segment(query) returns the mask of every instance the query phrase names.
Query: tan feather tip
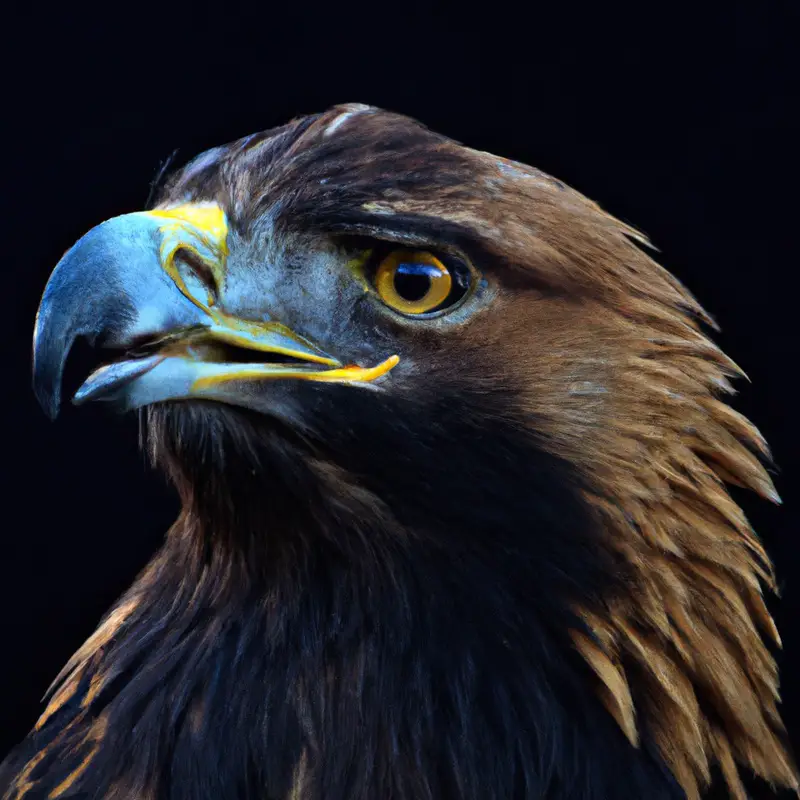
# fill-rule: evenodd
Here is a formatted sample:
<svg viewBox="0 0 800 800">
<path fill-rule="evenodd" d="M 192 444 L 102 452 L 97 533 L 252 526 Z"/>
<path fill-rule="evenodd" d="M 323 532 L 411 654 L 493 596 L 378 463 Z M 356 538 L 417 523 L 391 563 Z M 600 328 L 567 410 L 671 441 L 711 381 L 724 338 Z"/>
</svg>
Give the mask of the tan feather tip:
<svg viewBox="0 0 800 800">
<path fill-rule="evenodd" d="M 777 505 L 782 505 L 783 501 L 769 476 L 765 474 L 756 482 L 755 491 L 761 496 Z"/>
</svg>

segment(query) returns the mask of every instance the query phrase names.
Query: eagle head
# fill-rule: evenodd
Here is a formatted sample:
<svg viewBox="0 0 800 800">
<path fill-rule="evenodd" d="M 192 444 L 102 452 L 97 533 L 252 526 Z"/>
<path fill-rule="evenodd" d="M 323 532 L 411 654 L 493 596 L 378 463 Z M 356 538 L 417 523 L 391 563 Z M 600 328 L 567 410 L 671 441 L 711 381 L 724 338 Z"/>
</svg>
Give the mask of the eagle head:
<svg viewBox="0 0 800 800">
<path fill-rule="evenodd" d="M 168 178 L 147 210 L 116 217 L 91 230 L 63 256 L 45 289 L 34 332 L 34 387 L 45 410 L 56 416 L 68 353 L 78 339 L 90 342 L 102 363 L 74 394 L 74 402 L 103 401 L 140 414 L 147 449 L 177 485 L 184 508 L 159 554 L 63 671 L 14 779 L 18 786 L 123 787 L 136 796 L 183 797 L 175 787 L 203 785 L 207 796 L 324 798 L 698 797 L 718 767 L 735 797 L 744 797 L 737 763 L 779 785 L 798 786 L 778 713 L 776 667 L 762 637 L 778 638 L 761 593 L 774 582 L 768 556 L 724 483 L 742 484 L 775 501 L 778 497 L 761 462 L 769 453 L 757 429 L 720 399 L 740 370 L 704 334 L 710 319 L 685 287 L 650 258 L 646 238 L 570 188 L 533 168 L 462 146 L 408 118 L 363 105 L 346 105 L 207 151 Z"/>
</svg>

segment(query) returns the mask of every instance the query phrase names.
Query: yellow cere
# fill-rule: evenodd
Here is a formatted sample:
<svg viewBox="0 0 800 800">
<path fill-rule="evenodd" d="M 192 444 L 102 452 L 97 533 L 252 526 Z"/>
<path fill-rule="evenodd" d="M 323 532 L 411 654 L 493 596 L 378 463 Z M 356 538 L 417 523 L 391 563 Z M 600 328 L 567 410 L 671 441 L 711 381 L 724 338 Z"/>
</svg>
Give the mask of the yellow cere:
<svg viewBox="0 0 800 800">
<path fill-rule="evenodd" d="M 448 270 L 440 260 L 427 251 L 413 251 L 400 249 L 392 252 L 384 258 L 378 267 L 375 277 L 375 287 L 383 302 L 395 310 L 407 314 L 416 315 L 432 311 L 442 304 L 449 297 L 452 287 L 452 279 Z M 404 271 L 408 274 L 410 265 L 420 265 L 426 268 L 421 275 L 423 280 L 428 280 L 427 290 L 419 297 L 404 297 L 398 285 L 398 278 L 402 278 Z"/>
<path fill-rule="evenodd" d="M 228 254 L 227 243 L 228 228 L 225 212 L 216 202 L 190 203 L 170 208 L 140 212 L 159 221 L 162 238 L 160 254 L 162 266 L 179 289 L 192 303 L 209 312 L 214 299 L 209 296 L 207 304 L 203 304 L 190 294 L 173 260 L 179 251 L 189 251 L 206 265 L 213 277 L 217 286 L 222 286 L 224 265 Z"/>
<path fill-rule="evenodd" d="M 226 215 L 224 211 L 217 203 L 208 202 L 206 203 L 191 203 L 169 208 L 152 210 L 145 213 L 152 217 L 191 225 L 195 228 L 205 232 L 211 239 L 221 243 L 224 248 L 228 230 Z"/>
<path fill-rule="evenodd" d="M 371 382 L 386 374 L 398 364 L 400 359 L 397 355 L 393 355 L 374 367 L 365 368 L 354 365 L 326 370 L 313 371 L 289 367 L 277 367 L 273 365 L 255 365 L 249 366 L 229 365 L 230 369 L 221 368 L 218 372 L 195 379 L 191 387 L 191 392 L 200 392 L 226 382 L 259 379 L 296 379 L 323 382 L 346 383 L 364 383 Z"/>
</svg>

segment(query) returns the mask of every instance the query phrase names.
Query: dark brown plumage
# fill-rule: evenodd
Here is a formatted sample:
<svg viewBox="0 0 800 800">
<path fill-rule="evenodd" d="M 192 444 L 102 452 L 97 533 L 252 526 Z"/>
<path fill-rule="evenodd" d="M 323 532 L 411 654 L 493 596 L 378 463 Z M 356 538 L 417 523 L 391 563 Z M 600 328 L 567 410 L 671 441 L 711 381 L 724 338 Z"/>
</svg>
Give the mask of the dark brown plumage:
<svg viewBox="0 0 800 800">
<path fill-rule="evenodd" d="M 703 333 L 711 320 L 687 291 L 647 255 L 645 238 L 557 180 L 529 167 L 461 146 L 404 117 L 362 106 L 342 106 L 208 152 L 172 176 L 156 196 L 157 208 L 215 202 L 228 220 L 224 272 L 189 264 L 215 292 L 215 308 L 244 321 L 268 314 L 345 363 L 367 368 L 397 353 L 400 363 L 369 386 L 294 380 L 259 383 L 223 403 L 167 398 L 142 410 L 148 448 L 182 494 L 184 509 L 155 560 L 64 669 L 36 729 L 4 766 L 8 798 L 86 797 L 463 798 L 699 798 L 718 765 L 733 797 L 745 798 L 737 764 L 780 786 L 798 786 L 779 717 L 777 669 L 761 637 L 779 640 L 761 593 L 774 585 L 769 559 L 723 482 L 745 486 L 774 501 L 778 497 L 760 460 L 770 458 L 758 430 L 720 399 L 740 371 Z M 387 242 L 461 259 L 476 270 L 470 293 L 437 316 L 414 319 L 389 311 L 376 297 L 364 251 L 380 252 Z M 36 335 L 46 404 L 58 382 L 45 320 Z M 131 324 L 128 310 L 86 336 Z"/>
</svg>

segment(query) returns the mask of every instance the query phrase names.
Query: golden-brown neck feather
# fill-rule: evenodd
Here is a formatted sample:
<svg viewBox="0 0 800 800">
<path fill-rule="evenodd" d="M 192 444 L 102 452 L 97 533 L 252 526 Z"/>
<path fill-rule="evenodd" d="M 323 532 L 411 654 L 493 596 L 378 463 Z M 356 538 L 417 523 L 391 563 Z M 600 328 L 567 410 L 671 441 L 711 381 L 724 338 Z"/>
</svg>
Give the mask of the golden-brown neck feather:
<svg viewBox="0 0 800 800">
<path fill-rule="evenodd" d="M 589 631 L 573 631 L 573 642 L 597 675 L 598 694 L 633 744 L 645 727 L 690 799 L 699 798 L 714 763 L 719 765 L 734 798 L 745 798 L 736 763 L 776 784 L 798 788 L 797 771 L 788 752 L 779 713 L 777 668 L 761 634 L 779 645 L 779 636 L 762 597 L 762 586 L 775 590 L 770 560 L 746 517 L 725 489 L 726 482 L 746 487 L 775 502 L 779 498 L 760 460 L 770 460 L 766 443 L 753 425 L 719 398 L 742 371 L 703 334 L 699 324 L 712 322 L 687 291 L 630 239 L 642 237 L 580 196 L 532 170 L 501 195 L 517 197 L 489 224 L 482 208 L 458 211 L 458 223 L 485 229 L 498 257 L 514 268 L 536 271 L 546 288 L 536 297 L 525 291 L 499 297 L 497 313 L 486 315 L 479 340 L 508 348 L 500 363 L 524 377 L 527 407 L 546 444 L 578 465 L 593 487 L 585 493 L 615 552 L 634 569 L 625 594 L 606 598 L 605 607 L 580 610 Z M 491 173 L 498 159 L 475 153 L 476 161 Z"/>
</svg>

